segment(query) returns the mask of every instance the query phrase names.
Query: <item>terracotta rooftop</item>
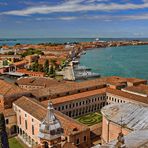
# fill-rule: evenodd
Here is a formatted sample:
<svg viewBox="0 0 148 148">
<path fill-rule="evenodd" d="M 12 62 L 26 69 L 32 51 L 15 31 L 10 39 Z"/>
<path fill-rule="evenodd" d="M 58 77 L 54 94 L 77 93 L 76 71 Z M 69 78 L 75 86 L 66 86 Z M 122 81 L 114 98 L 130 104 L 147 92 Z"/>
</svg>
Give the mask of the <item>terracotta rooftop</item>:
<svg viewBox="0 0 148 148">
<path fill-rule="evenodd" d="M 1 111 L 4 115 L 6 117 L 15 115 L 15 113 L 13 109 L 12 108 L 10 109 L 1 109 L 0 107 L 0 113 Z"/>
<path fill-rule="evenodd" d="M 105 94 L 106 90 L 106 88 L 101 88 L 103 89 L 100 89 L 89 91 L 84 92 L 76 94 L 66 96 L 53 99 L 52 98 L 52 103 L 55 104 L 62 104 L 62 103 L 76 100 L 89 97 L 92 96 L 94 96 L 100 94 Z M 48 102 L 44 101 L 45 104 L 48 104 L 46 103 Z"/>
<path fill-rule="evenodd" d="M 14 102 L 14 104 L 18 106 L 25 111 L 31 115 L 38 120 L 42 122 L 46 115 L 47 110 L 46 107 L 39 102 L 33 99 L 25 97 L 21 97 L 21 98 Z M 88 127 L 77 122 L 71 118 L 65 115 L 60 112 L 56 111 L 53 112 L 55 112 L 55 116 L 59 119 L 61 123 L 63 128 L 64 128 L 64 134 L 67 135 L 74 134 L 83 130 L 89 129 Z"/>
<path fill-rule="evenodd" d="M 143 82 L 145 82 L 146 84 L 147 80 L 135 78 L 127 78 L 116 76 L 112 76 L 110 77 L 106 77 L 106 83 L 108 83 L 116 85 L 123 83 L 125 83 L 129 82 L 135 84 L 141 82 L 145 83 Z"/>
<path fill-rule="evenodd" d="M 8 96 L 15 94 L 22 93 L 25 91 L 23 90 L 14 84 L 10 83 L 0 79 L 0 95 L 7 96 Z"/>
<path fill-rule="evenodd" d="M 138 93 L 139 94 L 148 95 L 148 85 L 140 84 L 142 85 L 137 86 L 133 86 L 124 88 L 124 90 L 131 92 Z"/>
<path fill-rule="evenodd" d="M 33 77 L 27 77 L 25 78 L 21 78 L 16 81 L 17 84 L 20 85 L 24 85 L 39 86 L 49 87 L 52 86 L 57 86 L 59 84 L 64 83 L 68 83 L 64 81 L 59 81 L 52 79 L 47 78 Z"/>
<path fill-rule="evenodd" d="M 126 78 L 128 82 L 135 83 L 142 82 L 146 82 L 148 81 L 144 79 L 132 78 Z"/>
<path fill-rule="evenodd" d="M 24 65 L 28 63 L 26 60 L 24 60 L 17 62 L 13 63 L 13 65 L 17 66 Z"/>
<path fill-rule="evenodd" d="M 130 100 L 143 103 L 148 104 L 148 97 L 144 97 L 137 95 L 129 93 L 119 90 L 115 89 L 108 88 L 107 87 L 106 92 L 109 93 L 122 97 L 127 98 L 127 100 Z"/>
<path fill-rule="evenodd" d="M 107 84 L 120 85 L 122 83 L 126 83 L 127 82 L 125 78 L 116 76 L 112 76 L 110 77 L 106 77 L 106 82 Z"/>
</svg>

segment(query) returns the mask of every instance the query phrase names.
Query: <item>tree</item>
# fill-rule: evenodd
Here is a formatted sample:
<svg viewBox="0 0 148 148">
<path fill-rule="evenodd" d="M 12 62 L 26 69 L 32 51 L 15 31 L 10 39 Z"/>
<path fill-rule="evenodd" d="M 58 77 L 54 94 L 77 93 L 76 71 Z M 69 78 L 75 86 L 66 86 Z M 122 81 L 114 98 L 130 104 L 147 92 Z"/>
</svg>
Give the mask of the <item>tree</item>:
<svg viewBox="0 0 148 148">
<path fill-rule="evenodd" d="M 39 63 L 38 65 L 38 60 L 36 60 L 33 64 L 31 69 L 36 72 L 38 71 Z"/>
<path fill-rule="evenodd" d="M 14 55 L 14 52 L 12 51 L 10 51 L 6 54 L 10 55 Z"/>
<path fill-rule="evenodd" d="M 38 66 L 38 70 L 39 72 L 43 72 L 43 68 L 42 64 L 39 64 Z"/>
<path fill-rule="evenodd" d="M 3 61 L 3 66 L 7 66 L 8 65 L 8 61 L 6 60 Z"/>
<path fill-rule="evenodd" d="M 44 71 L 47 75 L 49 72 L 49 60 L 47 59 L 44 64 Z"/>
<path fill-rule="evenodd" d="M 5 119 L 3 113 L 0 113 L 0 147 L 3 148 L 9 148 L 8 138 L 6 130 L 5 121 Z"/>
<path fill-rule="evenodd" d="M 51 74 L 49 75 L 54 77 L 55 75 L 55 70 L 53 66 L 54 65 L 51 65 L 49 74 Z"/>
</svg>

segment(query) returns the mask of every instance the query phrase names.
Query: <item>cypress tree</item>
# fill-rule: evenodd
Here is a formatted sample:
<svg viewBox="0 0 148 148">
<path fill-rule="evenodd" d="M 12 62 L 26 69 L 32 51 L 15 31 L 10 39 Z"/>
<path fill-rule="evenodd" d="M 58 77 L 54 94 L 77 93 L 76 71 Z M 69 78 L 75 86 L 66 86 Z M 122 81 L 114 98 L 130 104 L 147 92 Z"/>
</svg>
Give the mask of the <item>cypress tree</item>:
<svg viewBox="0 0 148 148">
<path fill-rule="evenodd" d="M 0 148 L 9 148 L 8 138 L 6 130 L 5 119 L 3 113 L 0 113 Z"/>
<path fill-rule="evenodd" d="M 49 71 L 49 60 L 46 60 L 44 64 L 44 71 L 47 75 Z"/>
</svg>

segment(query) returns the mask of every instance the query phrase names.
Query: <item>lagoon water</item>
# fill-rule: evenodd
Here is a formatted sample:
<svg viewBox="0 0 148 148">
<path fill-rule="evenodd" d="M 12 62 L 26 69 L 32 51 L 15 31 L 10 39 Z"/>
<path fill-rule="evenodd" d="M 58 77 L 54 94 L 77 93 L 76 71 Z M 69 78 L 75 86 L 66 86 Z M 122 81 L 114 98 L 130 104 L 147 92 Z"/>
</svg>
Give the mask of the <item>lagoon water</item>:
<svg viewBox="0 0 148 148">
<path fill-rule="evenodd" d="M 143 78 L 148 80 L 148 45 L 144 45 L 146 46 L 130 46 L 118 47 L 102 48 L 98 48 L 90 50 L 88 50 L 86 54 L 81 56 L 80 63 L 80 65 L 84 65 L 91 68 L 93 72 L 97 72 L 98 73 L 102 75 L 100 76 L 108 76 L 115 75 L 127 77 L 132 77 Z M 6 39 L 0 39 L 0 46 L 4 44 L 11 45 L 11 46 L 17 44 L 15 43 L 28 44 L 49 43 L 55 43 L 76 42 L 84 42 L 93 41 L 96 39 L 94 38 L 26 38 L 12 39 L 8 39 L 4 38 Z M 100 38 L 100 39 L 105 41 L 118 40 L 132 40 L 134 39 L 139 40 L 148 41 L 148 38 L 143 38 L 138 39 L 134 38 Z"/>
<path fill-rule="evenodd" d="M 95 40 L 95 38 L 0 38 L 0 46 L 4 44 L 6 44 L 12 46 L 18 43 L 23 44 L 31 44 L 46 43 L 60 43 L 75 42 L 88 42 L 92 41 L 91 42 Z M 119 41 L 124 40 L 137 40 L 148 41 L 148 38 L 139 38 L 141 39 L 137 38 L 100 38 L 100 40 L 107 41 L 116 41 L 121 40 Z"/>
<path fill-rule="evenodd" d="M 132 77 L 143 78 L 148 80 L 148 45 L 144 46 L 132 46 L 116 47 L 102 48 L 98 48 L 92 49 L 87 51 L 86 54 L 81 56 L 80 61 L 80 65 L 84 65 L 88 67 L 92 68 L 92 71 L 101 74 L 101 76 L 110 76 L 114 75 L 126 77 Z"/>
</svg>

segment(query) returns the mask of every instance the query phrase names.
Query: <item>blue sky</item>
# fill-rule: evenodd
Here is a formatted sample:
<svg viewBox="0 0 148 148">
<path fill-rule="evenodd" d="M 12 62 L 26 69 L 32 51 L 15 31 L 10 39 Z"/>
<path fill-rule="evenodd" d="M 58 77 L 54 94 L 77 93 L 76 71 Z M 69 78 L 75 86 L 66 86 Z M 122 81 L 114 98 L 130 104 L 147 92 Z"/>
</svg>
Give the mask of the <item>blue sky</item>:
<svg viewBox="0 0 148 148">
<path fill-rule="evenodd" d="M 81 37 L 148 37 L 148 0 L 0 0 L 0 38 L 4 38 L 35 37 Z"/>
</svg>

